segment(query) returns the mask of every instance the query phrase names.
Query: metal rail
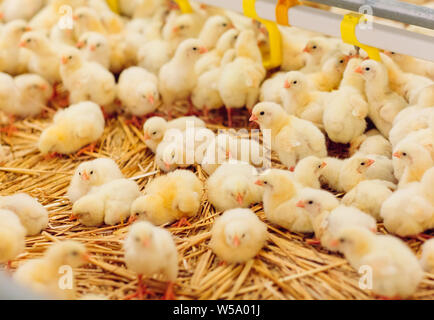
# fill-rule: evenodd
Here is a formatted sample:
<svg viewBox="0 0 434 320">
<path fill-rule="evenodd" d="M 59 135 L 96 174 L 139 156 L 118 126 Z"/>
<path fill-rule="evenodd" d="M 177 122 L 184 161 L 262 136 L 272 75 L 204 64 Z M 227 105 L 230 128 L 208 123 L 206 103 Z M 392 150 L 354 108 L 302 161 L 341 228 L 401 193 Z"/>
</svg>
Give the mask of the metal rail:
<svg viewBox="0 0 434 320">
<path fill-rule="evenodd" d="M 371 7 L 373 11 L 372 15 L 378 17 L 398 21 L 407 24 L 414 25 L 430 29 L 434 29 L 434 9 L 394 0 L 308 0 L 308 1 L 358 12 L 362 6 L 367 6 Z M 272 0 L 263 0 L 269 2 L 276 2 Z"/>
</svg>

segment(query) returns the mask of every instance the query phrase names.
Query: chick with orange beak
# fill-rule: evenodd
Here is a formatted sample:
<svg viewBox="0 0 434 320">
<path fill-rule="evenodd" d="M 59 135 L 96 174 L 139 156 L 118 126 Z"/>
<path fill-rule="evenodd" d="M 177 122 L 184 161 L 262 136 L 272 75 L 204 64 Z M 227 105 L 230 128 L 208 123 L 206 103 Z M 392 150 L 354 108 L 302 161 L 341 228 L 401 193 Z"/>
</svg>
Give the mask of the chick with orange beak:
<svg viewBox="0 0 434 320">
<path fill-rule="evenodd" d="M 108 40 L 106 36 L 102 34 L 95 32 L 85 32 L 79 39 L 76 46 L 82 53 L 85 60 L 101 64 L 105 68 L 109 70 L 110 66 L 111 48 Z"/>
<path fill-rule="evenodd" d="M 157 294 L 147 289 L 142 277 L 151 277 L 157 274 L 163 274 L 168 282 L 166 291 L 162 298 L 168 300 L 172 300 L 176 299 L 173 288 L 178 275 L 178 255 L 176 246 L 172 236 L 167 230 L 155 226 L 148 222 L 143 221 L 132 224 L 124 244 L 125 256 L 125 262 L 128 268 L 138 274 L 138 286 L 136 292 L 124 298 L 127 300 L 135 298 L 142 299 L 149 295 L 154 296 Z"/>
<path fill-rule="evenodd" d="M 253 204 L 258 203 L 262 200 L 263 188 L 262 188 L 254 183 L 258 174 L 256 168 L 247 163 L 239 161 L 232 160 L 221 165 L 208 179 L 206 183 L 206 188 L 209 202 L 219 211 L 222 211 L 237 208 L 246 208 Z"/>
<path fill-rule="evenodd" d="M 213 252 L 223 261 L 229 263 L 243 263 L 255 257 L 267 241 L 268 236 L 266 224 L 261 221 L 254 212 L 249 209 L 233 209 L 227 211 L 221 216 L 217 218 L 211 231 L 211 239 L 209 245 Z"/>
<path fill-rule="evenodd" d="M 155 111 L 160 101 L 160 95 L 158 89 L 158 79 L 154 74 L 149 72 L 145 69 L 140 67 L 130 67 L 122 72 L 119 78 L 118 85 L 118 97 L 121 102 L 122 106 L 126 112 L 136 117 L 143 117 Z"/>
<path fill-rule="evenodd" d="M 83 162 L 77 167 L 74 173 L 69 187 L 67 192 L 67 196 L 72 203 L 76 202 L 81 197 L 87 194 L 91 188 L 102 185 L 113 180 L 120 179 L 124 177 L 117 164 L 112 159 L 106 158 L 100 158 L 94 160 Z"/>
</svg>

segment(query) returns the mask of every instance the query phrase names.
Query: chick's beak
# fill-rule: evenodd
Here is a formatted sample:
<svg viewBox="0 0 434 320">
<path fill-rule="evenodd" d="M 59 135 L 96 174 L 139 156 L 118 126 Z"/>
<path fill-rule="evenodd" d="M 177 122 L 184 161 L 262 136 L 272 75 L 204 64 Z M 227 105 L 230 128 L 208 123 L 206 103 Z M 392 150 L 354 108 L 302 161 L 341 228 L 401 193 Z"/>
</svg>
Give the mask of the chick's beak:
<svg viewBox="0 0 434 320">
<path fill-rule="evenodd" d="M 147 100 L 152 104 L 150 105 L 154 105 L 155 101 L 154 96 L 152 94 L 148 94 L 147 96 Z"/>
<path fill-rule="evenodd" d="M 399 152 L 395 152 L 394 154 L 393 152 L 393 156 L 397 158 L 401 158 L 402 156 L 403 155 Z"/>
<path fill-rule="evenodd" d="M 129 225 L 130 224 L 134 223 L 137 219 L 137 216 L 133 214 L 132 216 L 131 214 L 128 220 Z"/>
<path fill-rule="evenodd" d="M 150 135 L 146 132 L 144 132 L 144 139 L 145 141 L 151 139 Z"/>
<path fill-rule="evenodd" d="M 175 33 L 179 32 L 180 28 L 177 26 L 176 26 L 172 28 L 172 32 Z"/>
<path fill-rule="evenodd" d="M 77 21 L 78 20 L 78 16 L 77 15 L 73 15 L 73 17 L 72 17 L 74 21 Z"/>
<path fill-rule="evenodd" d="M 338 240 L 334 239 L 329 242 L 331 243 L 329 243 L 332 248 L 334 248 L 338 247 L 339 243 Z"/>
<path fill-rule="evenodd" d="M 26 47 L 26 43 L 24 42 L 20 42 L 19 45 L 19 47 L 24 48 Z"/>
<path fill-rule="evenodd" d="M 143 239 L 142 243 L 144 247 L 149 247 L 150 243 L 149 239 L 148 238 L 144 238 L 146 239 Z"/>
<path fill-rule="evenodd" d="M 261 186 L 265 185 L 264 184 L 263 181 L 259 180 L 255 181 L 255 184 Z"/>
<path fill-rule="evenodd" d="M 95 51 L 96 50 L 96 46 L 94 45 L 92 45 L 88 48 L 92 51 Z"/>
<path fill-rule="evenodd" d="M 233 239 L 233 243 L 234 247 L 238 247 L 240 245 L 240 241 L 238 237 L 239 236 L 235 236 Z"/>
<path fill-rule="evenodd" d="M 312 51 L 308 48 L 310 47 L 305 47 L 303 50 L 303 52 L 308 53 L 310 53 Z"/>
<path fill-rule="evenodd" d="M 326 162 L 322 162 L 322 164 L 320 166 L 321 169 L 327 166 L 327 163 Z"/>
<path fill-rule="evenodd" d="M 250 122 L 258 121 L 260 119 L 254 114 L 253 113 L 249 119 Z"/>
<path fill-rule="evenodd" d="M 164 163 L 166 170 L 169 170 L 170 168 L 170 164 L 166 162 L 164 162 Z"/>
<path fill-rule="evenodd" d="M 208 52 L 208 49 L 205 47 L 200 47 L 199 52 L 200 54 L 204 54 Z"/>
<path fill-rule="evenodd" d="M 77 43 L 76 46 L 76 47 L 80 49 L 84 47 L 84 43 L 85 42 L 81 41 Z"/>
<path fill-rule="evenodd" d="M 237 202 L 241 205 L 243 205 L 243 201 L 244 199 L 243 197 L 239 192 L 236 197 Z"/>
<path fill-rule="evenodd" d="M 89 262 L 91 258 L 89 253 L 87 252 L 86 252 L 82 254 L 82 259 L 85 261 Z"/>
<path fill-rule="evenodd" d="M 363 70 L 361 66 L 358 67 L 353 71 L 360 74 L 363 74 Z"/>
<path fill-rule="evenodd" d="M 82 176 L 81 176 L 84 181 L 88 181 L 90 178 L 90 177 L 85 170 L 82 174 Z"/>
<path fill-rule="evenodd" d="M 61 58 L 61 62 L 62 64 L 66 64 L 68 60 L 67 61 L 67 57 L 63 56 Z"/>
<path fill-rule="evenodd" d="M 284 84 L 284 88 L 288 89 L 291 88 L 291 85 L 288 80 L 285 80 Z"/>
<path fill-rule="evenodd" d="M 42 91 L 43 90 L 44 91 L 48 89 L 48 86 L 46 84 L 42 84 L 40 87 Z"/>
<path fill-rule="evenodd" d="M 367 165 L 368 167 L 375 163 L 375 160 L 369 159 L 368 158 Z"/>
<path fill-rule="evenodd" d="M 305 208 L 305 205 L 303 201 L 301 200 L 296 203 L 296 207 L 303 208 Z"/>
<path fill-rule="evenodd" d="M 28 26 L 26 27 L 25 28 L 26 33 L 27 32 L 32 31 L 32 28 Z"/>
</svg>

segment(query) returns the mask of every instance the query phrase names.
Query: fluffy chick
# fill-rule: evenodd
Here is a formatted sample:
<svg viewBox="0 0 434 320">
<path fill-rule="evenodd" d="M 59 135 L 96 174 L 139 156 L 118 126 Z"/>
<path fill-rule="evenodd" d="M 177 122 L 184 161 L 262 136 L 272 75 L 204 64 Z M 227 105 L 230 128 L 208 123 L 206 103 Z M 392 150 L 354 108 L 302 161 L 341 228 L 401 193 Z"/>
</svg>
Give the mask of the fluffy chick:
<svg viewBox="0 0 434 320">
<path fill-rule="evenodd" d="M 116 86 L 115 79 L 112 73 L 107 70 L 98 63 L 85 61 L 78 50 L 70 48 L 72 49 L 65 50 L 61 60 L 60 72 L 63 84 L 70 94 L 69 98 L 71 103 L 78 103 L 84 101 L 92 101 L 102 106 L 110 106 L 113 102 L 116 96 Z"/>
<path fill-rule="evenodd" d="M 357 270 L 362 266 L 369 266 L 372 271 L 372 289 L 373 293 L 382 297 L 390 299 L 398 298 L 399 299 L 407 298 L 415 292 L 423 276 L 422 270 L 416 257 L 409 247 L 401 240 L 395 237 L 388 235 L 375 235 L 365 229 L 359 228 L 347 228 L 341 230 L 337 236 L 337 246 L 352 266 Z"/>
<path fill-rule="evenodd" d="M 252 166 L 244 162 L 231 161 L 222 164 L 207 180 L 205 188 L 207 191 L 208 199 L 213 206 L 219 211 L 227 210 L 239 207 L 240 208 L 246 208 L 253 204 L 258 203 L 262 200 L 263 189 L 255 184 L 257 174 L 258 174 L 257 170 Z"/>
<path fill-rule="evenodd" d="M 110 44 L 106 36 L 102 34 L 95 32 L 86 32 L 80 37 L 76 47 L 79 48 L 83 56 L 87 61 L 99 63 L 101 65 L 108 70 L 110 68 L 110 64 L 111 50 Z"/>
<path fill-rule="evenodd" d="M 434 194 L 432 187 L 434 180 L 434 169 L 432 168 L 425 173 L 421 181 L 412 183 L 399 189 L 392 194 L 389 198 L 385 200 L 381 208 L 381 216 L 384 220 L 384 227 L 390 232 L 399 236 L 404 237 L 416 235 L 434 227 Z"/>
<path fill-rule="evenodd" d="M 339 201 L 330 193 L 326 191 L 306 188 L 301 191 L 297 207 L 303 208 L 307 212 L 313 226 L 316 238 L 320 240 L 322 246 L 331 251 L 336 251 L 334 244 L 339 231 L 345 228 L 353 226 L 358 226 L 374 232 L 378 231 L 377 230 L 376 220 L 369 215 L 354 207 L 339 205 Z"/>
<path fill-rule="evenodd" d="M 69 154 L 77 151 L 84 146 L 95 141 L 100 138 L 103 133 L 105 122 L 103 114 L 99 106 L 92 102 L 88 101 L 69 106 L 67 109 L 59 110 L 54 117 L 53 124 L 44 130 L 39 138 L 38 147 L 41 153 L 45 155 L 52 152 L 56 152 L 62 154 Z"/>
<path fill-rule="evenodd" d="M 407 102 L 400 96 L 389 88 L 389 77 L 385 66 L 378 62 L 373 60 L 367 60 L 362 62 L 360 66 L 356 68 L 356 72 L 360 73 L 365 80 L 366 93 L 369 105 L 369 117 L 374 123 L 377 129 L 386 137 L 389 135 L 394 119 L 399 112 L 407 106 Z"/>
<path fill-rule="evenodd" d="M 260 185 L 264 187 L 263 203 L 265 215 L 270 222 L 285 228 L 293 232 L 303 232 L 307 233 L 313 231 L 312 225 L 309 218 L 305 212 L 299 208 L 296 207 L 298 191 L 302 187 L 294 182 L 292 175 L 289 171 L 276 169 L 271 169 L 266 171 L 258 177 L 256 184 Z"/>
<path fill-rule="evenodd" d="M 121 74 L 118 81 L 118 96 L 125 110 L 129 113 L 135 116 L 143 116 L 152 112 L 155 111 L 159 103 L 160 97 L 158 89 L 158 79 L 155 75 L 140 67 L 131 67 L 124 70 Z"/>
<path fill-rule="evenodd" d="M 207 53 L 207 49 L 201 44 L 199 40 L 193 39 L 188 39 L 181 43 L 177 49 L 173 58 L 167 63 L 161 67 L 159 74 L 160 91 L 165 105 L 170 108 L 176 100 L 186 100 L 191 94 L 197 83 L 197 76 L 194 69 L 195 64 L 202 53 Z"/>
<path fill-rule="evenodd" d="M 30 31 L 30 29 L 25 21 L 21 20 L 15 20 L 6 24 L 0 31 L 0 71 L 13 75 L 21 74 L 27 70 L 28 55 L 19 45 L 22 37 L 24 33 Z"/>
<path fill-rule="evenodd" d="M 0 208 L 6 210 L 14 212 L 19 218 L 22 224 L 26 230 L 26 235 L 31 236 L 39 234 L 42 230 L 46 228 L 48 224 L 48 211 L 34 198 L 24 193 L 18 193 L 13 195 L 0 197 Z"/>
<path fill-rule="evenodd" d="M 200 207 L 200 202 L 203 195 L 203 184 L 191 171 L 185 170 L 177 170 L 166 175 L 157 178 L 148 183 L 145 189 L 145 196 L 140 197 L 132 204 L 131 211 L 131 215 L 148 220 L 156 225 L 160 225 L 173 222 L 184 218 L 183 222 L 188 218 L 194 216 L 198 211 Z"/>
<path fill-rule="evenodd" d="M 119 223 L 122 223 L 128 219 L 130 215 L 130 210 L 133 203 L 137 198 L 141 196 L 140 190 L 138 186 L 134 181 L 126 179 L 117 179 L 91 189 L 89 193 L 77 200 L 73 205 L 72 210 L 72 214 L 80 220 L 80 222 L 86 226 L 99 226 L 104 223 L 108 225 L 115 225 Z"/>
<path fill-rule="evenodd" d="M 146 291 L 146 287 L 142 281 L 142 276 L 149 277 L 158 274 L 163 274 L 169 283 L 165 296 L 166 299 L 174 299 L 173 286 L 178 274 L 178 253 L 172 235 L 166 230 L 162 228 L 154 226 L 150 223 L 145 221 L 141 221 L 133 224 L 130 229 L 124 243 L 125 257 L 125 261 L 127 268 L 138 274 L 139 280 L 137 292 L 134 296 L 142 297 Z"/>
<path fill-rule="evenodd" d="M 355 153 L 368 154 L 372 154 L 384 156 L 388 158 L 392 158 L 392 145 L 377 129 L 373 129 L 351 141 L 350 148 L 349 152 L 352 157 Z"/>
<path fill-rule="evenodd" d="M 7 263 L 10 268 L 10 261 L 16 258 L 19 254 L 23 252 L 25 247 L 25 239 L 26 231 L 17 215 L 13 212 L 8 210 L 1 209 L 0 212 L 0 263 Z"/>
<path fill-rule="evenodd" d="M 75 170 L 66 194 L 69 199 L 72 203 L 76 202 L 80 198 L 88 193 L 93 187 L 100 186 L 110 181 L 124 178 L 124 177 L 117 164 L 112 159 L 106 158 L 101 158 L 84 162 L 79 165 Z"/>
<path fill-rule="evenodd" d="M 323 172 L 325 167 L 328 166 L 326 162 L 319 158 L 314 156 L 309 156 L 299 161 L 294 170 L 294 177 L 302 186 L 307 187 L 319 189 L 321 186 L 319 179 Z"/>
<path fill-rule="evenodd" d="M 381 221 L 382 219 L 380 215 L 382 205 L 385 200 L 391 196 L 394 190 L 396 190 L 396 185 L 388 181 L 378 180 L 366 180 L 359 183 L 345 195 L 342 199 L 342 204 L 348 206 L 352 206 L 357 208 L 364 212 L 368 213 L 378 221 Z"/>
<path fill-rule="evenodd" d="M 281 162 L 289 168 L 293 167 L 300 160 L 308 156 L 313 155 L 322 158 L 327 156 L 327 152 L 324 135 L 315 125 L 308 121 L 300 119 L 291 115 L 286 114 L 280 105 L 269 102 L 263 102 L 256 105 L 252 111 L 251 121 L 257 122 L 260 126 L 262 133 L 271 131 L 271 149 L 277 152 Z"/>
<path fill-rule="evenodd" d="M 14 81 L 16 86 L 19 91 L 20 95 L 19 102 L 16 107 L 13 114 L 22 117 L 28 117 L 35 116 L 41 113 L 47 105 L 48 101 L 52 98 L 53 94 L 53 90 L 49 82 L 40 76 L 36 74 L 24 74 L 19 76 L 15 77 Z"/>
<path fill-rule="evenodd" d="M 253 258 L 261 249 L 266 243 L 268 236 L 266 224 L 259 219 L 254 212 L 249 209 L 233 209 L 225 212 L 221 217 L 217 218 L 211 231 L 211 239 L 209 245 L 212 250 L 219 258 L 228 263 L 243 263 Z"/>
<path fill-rule="evenodd" d="M 422 267 L 425 271 L 430 273 L 434 273 L 434 239 L 432 239 L 425 242 L 422 247 L 422 252 L 421 256 L 420 261 Z"/>
<path fill-rule="evenodd" d="M 146 145 L 155 153 L 158 146 L 161 141 L 162 141 L 167 130 L 173 129 L 177 129 L 181 131 L 185 131 L 188 127 L 201 128 L 205 128 L 205 122 L 197 117 L 192 116 L 188 117 L 180 117 L 171 121 L 167 121 L 161 117 L 152 117 L 147 120 L 144 124 L 143 128 L 144 132 L 144 137 Z"/>
<path fill-rule="evenodd" d="M 62 272 L 62 266 L 68 266 L 72 268 L 76 268 L 88 262 L 89 256 L 84 245 L 75 241 L 62 241 L 54 244 L 45 252 L 42 258 L 29 260 L 20 265 L 16 272 L 14 273 L 13 278 L 16 282 L 34 291 L 35 293 L 40 294 L 52 299 L 75 299 L 75 285 L 71 288 L 60 289 L 59 285 L 59 281 L 64 272 Z"/>
</svg>

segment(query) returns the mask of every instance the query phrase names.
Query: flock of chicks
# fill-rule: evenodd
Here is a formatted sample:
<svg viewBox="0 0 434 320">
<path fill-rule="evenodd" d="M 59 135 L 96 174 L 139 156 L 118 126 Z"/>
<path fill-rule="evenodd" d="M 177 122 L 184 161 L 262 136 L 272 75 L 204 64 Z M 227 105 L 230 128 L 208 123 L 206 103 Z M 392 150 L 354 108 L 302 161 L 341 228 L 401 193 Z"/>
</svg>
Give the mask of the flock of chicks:
<svg viewBox="0 0 434 320">
<path fill-rule="evenodd" d="M 267 221 L 293 232 L 314 233 L 316 238 L 309 242 L 343 254 L 355 269 L 367 264 L 373 271 L 373 293 L 388 298 L 407 298 L 413 294 L 423 276 L 422 268 L 434 273 L 434 240 L 426 241 L 420 262 L 403 241 L 389 235 L 377 235 L 377 222 L 383 221 L 388 232 L 403 237 L 417 236 L 434 227 L 434 108 L 434 64 L 390 52 L 382 54 L 382 62 L 377 62 L 337 40 L 294 28 L 281 28 L 284 58 L 281 71 L 268 76 L 261 62 L 268 41 L 265 29 L 256 22 L 231 12 L 192 3 L 195 13 L 181 14 L 170 1 L 119 1 L 124 18 L 114 14 L 102 0 L 73 0 L 29 1 L 3 0 L 0 4 L 0 72 L 0 110 L 10 116 L 11 123 L 2 129 L 13 135 L 12 119 L 36 116 L 47 109 L 46 105 L 58 96 L 59 82 L 69 94 L 68 107 L 57 112 L 52 123 L 40 136 L 38 146 L 42 155 L 81 153 L 87 145 L 93 146 L 102 135 L 107 117 L 122 112 L 131 116 L 131 124 L 143 125 L 145 144 L 154 153 L 157 166 L 166 174 L 153 179 L 142 192 L 134 180 L 125 178 L 113 159 L 102 158 L 81 163 L 73 175 L 66 197 L 73 203 L 71 218 L 86 226 L 114 225 L 127 222 L 132 223 L 124 244 L 126 266 L 139 275 L 139 287 L 133 297 L 142 298 L 150 294 L 141 278 L 162 272 L 169 282 L 165 298 L 173 299 L 178 269 L 177 251 L 171 234 L 161 226 L 174 223 L 181 228 L 198 213 L 204 194 L 216 210 L 225 212 L 213 224 L 210 248 L 224 263 L 242 263 L 254 257 L 267 242 L 267 227 L 249 207 L 262 201 Z M 39 234 L 48 225 L 48 211 L 26 193 L 0 197 L 0 263 L 9 262 L 24 250 L 25 236 Z M 60 290 L 57 286 L 58 270 L 62 265 L 79 266 L 90 260 L 84 245 L 73 241 L 55 243 L 40 259 L 24 262 L 13 275 L 16 281 L 48 296 L 74 298 L 74 290 Z M 246 108 L 251 112 L 250 120 L 271 137 L 271 144 L 263 146 L 259 142 L 209 130 L 204 121 L 192 115 L 168 121 L 153 114 L 158 109 L 171 113 L 174 104 L 186 103 L 191 115 L 199 111 L 209 120 L 211 110 L 226 107 L 229 127 L 232 123 L 232 109 Z M 345 160 L 327 156 L 326 137 L 335 143 L 349 144 L 351 156 Z M 266 163 L 266 148 L 273 150 L 286 169 L 258 169 Z M 74 10 L 72 29 L 63 27 L 58 11 L 64 4 Z M 186 168 L 199 163 L 209 176 L 205 184 Z M 367 117 L 377 129 L 367 130 Z M 190 151 L 194 156 L 190 162 L 185 158 Z M 339 200 L 336 193 L 346 194 Z"/>
</svg>

